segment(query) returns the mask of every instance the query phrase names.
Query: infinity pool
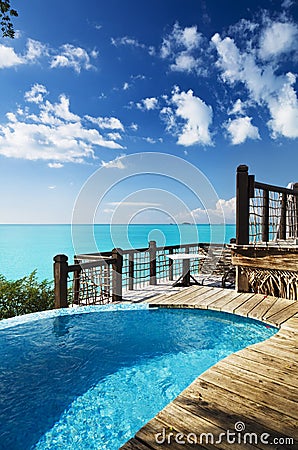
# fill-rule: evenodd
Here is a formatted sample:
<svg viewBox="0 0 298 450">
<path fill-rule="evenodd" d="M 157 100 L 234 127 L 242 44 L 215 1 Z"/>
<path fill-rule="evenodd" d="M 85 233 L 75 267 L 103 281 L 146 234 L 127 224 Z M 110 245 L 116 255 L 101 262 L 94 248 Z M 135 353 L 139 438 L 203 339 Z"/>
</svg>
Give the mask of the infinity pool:
<svg viewBox="0 0 298 450">
<path fill-rule="evenodd" d="M 92 307 L 68 311 L 64 310 L 31 315 L 20 318 L 0 321 L 0 448 L 4 450 L 48 449 L 55 450 L 116 450 L 135 434 L 137 430 L 173 399 L 200 374 L 225 356 L 249 345 L 267 339 L 276 332 L 275 328 L 267 327 L 259 322 L 226 314 L 207 311 L 175 309 L 150 309 L 145 306 Z"/>
</svg>

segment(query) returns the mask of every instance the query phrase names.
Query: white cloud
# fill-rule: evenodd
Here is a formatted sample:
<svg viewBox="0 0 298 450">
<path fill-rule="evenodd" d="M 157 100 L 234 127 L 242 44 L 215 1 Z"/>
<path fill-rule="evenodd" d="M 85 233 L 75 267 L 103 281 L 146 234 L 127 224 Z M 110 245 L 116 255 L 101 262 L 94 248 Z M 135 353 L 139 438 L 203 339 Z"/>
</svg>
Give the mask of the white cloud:
<svg viewBox="0 0 298 450">
<path fill-rule="evenodd" d="M 124 82 L 123 86 L 123 90 L 128 90 L 129 88 L 130 87 L 128 82 Z"/>
<path fill-rule="evenodd" d="M 5 68 L 7 68 L 17 66 L 24 63 L 25 62 L 23 58 L 17 55 L 12 47 L 7 47 L 1 44 L 0 45 L 0 69 Z"/>
<path fill-rule="evenodd" d="M 70 162 L 81 163 L 90 158 L 95 159 L 95 152 L 98 147 L 104 147 L 114 149 L 122 149 L 122 146 L 108 137 L 106 138 L 93 128 L 88 128 L 83 125 L 84 119 L 70 111 L 70 101 L 63 93 L 59 98 L 58 103 L 52 103 L 48 100 L 44 102 L 42 97 L 38 97 L 41 93 L 45 93 L 46 89 L 41 85 L 34 85 L 32 90 L 25 94 L 27 101 L 35 103 L 38 109 L 38 113 L 32 113 L 27 106 L 24 110 L 19 107 L 15 113 L 9 112 L 7 115 L 8 123 L 0 125 L 0 154 L 8 157 L 25 159 L 30 160 L 39 160 L 50 161 L 50 168 L 60 168 L 62 163 Z"/>
<path fill-rule="evenodd" d="M 80 47 L 76 47 L 70 44 L 64 44 L 61 48 L 61 52 L 53 57 L 50 66 L 51 68 L 64 67 L 73 68 L 78 74 L 83 69 L 87 70 L 94 69 L 94 67 L 91 63 L 90 57 L 97 57 L 97 52 L 93 51 L 89 55 L 87 51 Z"/>
<path fill-rule="evenodd" d="M 163 40 L 161 48 L 161 57 L 164 58 L 168 57 L 172 53 L 176 51 L 177 47 L 179 47 L 188 52 L 198 47 L 202 38 L 202 34 L 197 31 L 197 26 L 181 28 L 178 23 L 175 23 L 173 29 L 169 35 L 165 38 Z"/>
<path fill-rule="evenodd" d="M 273 57 L 279 56 L 279 55 L 293 51 L 298 49 L 298 27 L 296 24 L 283 22 L 270 22 L 266 28 L 263 32 L 261 36 L 260 43 L 260 48 L 259 53 L 261 58 L 268 60 Z"/>
<path fill-rule="evenodd" d="M 244 143 L 248 138 L 253 139 L 260 139 L 259 131 L 257 127 L 252 125 L 251 122 L 252 118 L 247 116 L 245 117 L 241 117 L 233 120 L 229 120 L 225 125 L 226 128 L 230 136 L 232 145 L 236 145 Z"/>
<path fill-rule="evenodd" d="M 107 168 L 125 169 L 126 167 L 124 163 L 123 164 L 124 155 L 117 157 L 113 160 L 106 162 L 102 161 L 101 164 L 102 167 Z"/>
<path fill-rule="evenodd" d="M 273 137 L 283 136 L 289 138 L 298 138 L 298 108 L 297 95 L 294 87 L 295 81 L 295 77 L 291 72 L 285 75 L 281 74 L 276 74 L 276 66 L 268 62 L 265 63 L 258 61 L 255 51 L 249 51 L 240 52 L 233 39 L 229 37 L 221 39 L 218 33 L 212 37 L 212 41 L 216 48 L 219 56 L 217 64 L 221 71 L 223 80 L 227 83 L 233 85 L 237 82 L 241 82 L 246 88 L 248 92 L 250 100 L 259 107 L 266 106 L 271 117 L 267 124 L 272 133 Z"/>
<path fill-rule="evenodd" d="M 192 89 L 187 92 L 180 92 L 178 88 L 176 88 L 172 96 L 171 102 L 176 108 L 175 112 L 176 118 L 182 118 L 185 123 L 179 133 L 178 139 L 177 143 L 184 146 L 190 146 L 195 144 L 206 145 L 213 145 L 209 127 L 211 124 L 213 115 L 211 106 L 206 105 L 206 103 L 198 97 L 194 96 Z M 168 115 L 172 119 L 171 114 L 167 111 Z"/>
<path fill-rule="evenodd" d="M 191 216 L 195 221 L 197 223 L 213 223 L 211 224 L 221 223 L 224 216 L 225 222 L 230 223 L 235 223 L 236 211 L 236 199 L 235 197 L 228 200 L 220 199 L 218 200 L 214 209 L 208 209 L 198 208 L 191 211 Z M 181 217 L 180 220 L 184 220 Z M 184 219 L 187 220 L 186 216 Z"/>
<path fill-rule="evenodd" d="M 242 99 L 237 99 L 233 106 L 231 110 L 228 111 L 228 115 L 244 115 L 244 103 L 240 100 Z"/>
<path fill-rule="evenodd" d="M 175 59 L 175 63 L 170 65 L 171 70 L 173 71 L 186 72 L 190 72 L 197 67 L 198 63 L 196 59 L 193 56 L 183 52 L 183 53 L 179 54 Z"/>
<path fill-rule="evenodd" d="M 136 131 L 138 130 L 138 125 L 136 123 L 132 123 L 130 126 L 131 130 Z"/>
<path fill-rule="evenodd" d="M 140 201 L 122 201 L 118 202 L 111 202 L 107 203 L 108 205 L 117 207 L 122 206 L 130 207 L 131 206 L 136 207 L 134 206 L 141 207 L 156 207 L 163 206 L 159 203 L 150 202 Z"/>
<path fill-rule="evenodd" d="M 110 140 L 121 140 L 122 138 L 121 134 L 117 132 L 110 132 L 112 133 L 108 133 L 107 136 Z"/>
<path fill-rule="evenodd" d="M 153 110 L 157 108 L 158 106 L 158 99 L 154 97 L 149 97 L 151 98 L 146 98 L 141 100 L 141 102 L 137 103 L 137 107 L 142 110 Z"/>
<path fill-rule="evenodd" d="M 57 169 L 65 167 L 64 166 L 64 165 L 60 163 L 48 163 L 48 167 L 51 168 Z"/>
<path fill-rule="evenodd" d="M 201 55 L 201 46 L 204 39 L 201 33 L 199 33 L 196 26 L 181 28 L 177 22 L 169 35 L 164 38 L 161 46 L 160 53 L 161 58 L 173 61 L 169 68 L 173 71 L 188 72 L 195 70 L 199 71 L 199 66 L 201 65 L 202 61 L 199 55 Z M 201 73 L 203 73 L 202 69 Z"/>
<path fill-rule="evenodd" d="M 149 47 L 144 44 L 139 42 L 137 39 L 126 36 L 125 36 L 121 38 L 111 38 L 111 42 L 115 47 L 122 46 L 128 46 L 145 50 L 150 56 L 154 56 L 155 54 L 155 50 L 153 46 L 149 46 Z"/>
<path fill-rule="evenodd" d="M 29 102 L 38 104 L 43 102 L 44 100 L 44 95 L 46 95 L 48 94 L 47 89 L 43 85 L 36 83 L 32 86 L 31 90 L 26 92 L 25 95 L 25 100 Z"/>
<path fill-rule="evenodd" d="M 289 8 L 294 4 L 294 0 L 283 0 L 282 5 L 281 3 L 282 8 L 288 9 Z"/>
<path fill-rule="evenodd" d="M 156 139 L 155 141 L 154 139 L 150 137 L 145 137 L 147 138 L 143 138 L 147 143 L 151 144 L 155 144 L 156 143 Z"/>
<path fill-rule="evenodd" d="M 293 85 L 295 82 L 295 78 L 293 74 L 288 74 L 289 82 L 284 84 L 276 97 L 272 96 L 268 101 L 268 105 L 272 118 L 268 121 L 268 125 L 272 132 L 273 139 L 281 135 L 291 139 L 298 138 L 298 102 L 296 93 L 294 90 Z"/>
<path fill-rule="evenodd" d="M 51 68 L 62 67 L 68 67 L 74 69 L 78 74 L 83 69 L 88 70 L 96 68 L 91 63 L 91 59 L 96 59 L 98 56 L 98 52 L 94 49 L 89 53 L 84 49 L 80 47 L 76 47 L 70 44 L 65 44 L 61 46 L 59 51 L 39 41 L 29 38 L 26 43 L 26 49 L 23 53 L 23 55 L 17 54 L 13 48 L 0 44 L 0 69 L 17 66 L 21 64 L 33 64 L 38 62 L 42 58 L 47 58 Z"/>
<path fill-rule="evenodd" d="M 43 56 L 48 56 L 49 54 L 49 50 L 47 45 L 35 40 L 29 38 L 27 41 L 27 51 L 25 57 L 26 61 L 29 62 L 34 62 Z"/>
<path fill-rule="evenodd" d="M 48 186 L 48 189 L 52 190 L 56 189 L 56 185 L 50 185 L 52 186 Z"/>
<path fill-rule="evenodd" d="M 97 125 L 98 125 L 99 128 L 104 129 L 108 129 L 119 130 L 124 131 L 124 127 L 120 120 L 114 117 L 99 117 L 95 118 L 88 115 L 84 117 L 91 122 Z"/>
</svg>

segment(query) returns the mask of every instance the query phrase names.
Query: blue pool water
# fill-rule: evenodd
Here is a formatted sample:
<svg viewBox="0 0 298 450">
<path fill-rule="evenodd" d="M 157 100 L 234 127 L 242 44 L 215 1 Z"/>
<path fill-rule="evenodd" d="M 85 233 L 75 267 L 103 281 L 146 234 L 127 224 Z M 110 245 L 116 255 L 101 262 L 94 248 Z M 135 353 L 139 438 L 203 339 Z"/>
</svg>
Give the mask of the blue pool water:
<svg viewBox="0 0 298 450">
<path fill-rule="evenodd" d="M 69 313 L 65 311 L 41 313 L 23 318 L 3 320 L 0 327 L 0 448 L 4 450 L 48 449 L 55 450 L 112 450 L 117 449 L 161 409 L 172 400 L 200 374 L 226 355 L 269 337 L 277 331 L 256 321 L 216 312 L 193 310 L 149 309 L 145 306 L 117 307 L 108 306 L 87 308 Z M 36 321 L 31 318 L 42 317 Z"/>
</svg>

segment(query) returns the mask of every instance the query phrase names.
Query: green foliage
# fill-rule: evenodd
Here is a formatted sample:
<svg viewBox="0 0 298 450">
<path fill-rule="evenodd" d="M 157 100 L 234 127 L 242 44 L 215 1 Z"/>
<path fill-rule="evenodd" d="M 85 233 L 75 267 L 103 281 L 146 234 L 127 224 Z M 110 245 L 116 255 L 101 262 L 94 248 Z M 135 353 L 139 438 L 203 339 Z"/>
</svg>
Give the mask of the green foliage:
<svg viewBox="0 0 298 450">
<path fill-rule="evenodd" d="M 2 319 L 24 314 L 51 309 L 54 309 L 54 289 L 52 284 L 47 279 L 40 282 L 37 280 L 36 271 L 33 271 L 29 276 L 13 281 L 9 281 L 2 275 L 0 275 L 0 319 Z"/>
<path fill-rule="evenodd" d="M 18 15 L 17 11 L 11 8 L 10 4 L 10 0 L 6 0 L 2 1 L 0 0 L 0 22 L 2 34 L 3 37 L 7 37 L 14 38 L 15 34 L 15 33 L 12 22 L 11 21 L 11 17 L 17 17 Z"/>
</svg>

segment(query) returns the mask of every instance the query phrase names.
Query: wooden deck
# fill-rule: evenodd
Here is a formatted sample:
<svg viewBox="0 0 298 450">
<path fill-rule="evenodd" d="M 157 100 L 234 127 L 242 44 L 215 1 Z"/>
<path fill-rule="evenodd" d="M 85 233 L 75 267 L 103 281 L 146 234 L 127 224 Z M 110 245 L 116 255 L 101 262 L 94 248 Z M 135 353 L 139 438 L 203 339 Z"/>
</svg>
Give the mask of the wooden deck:
<svg viewBox="0 0 298 450">
<path fill-rule="evenodd" d="M 163 294 L 147 300 L 150 305 L 164 307 L 208 309 L 232 313 L 257 319 L 279 328 L 278 333 L 269 339 L 232 354 L 216 364 L 201 375 L 173 401 L 137 432 L 135 437 L 122 446 L 120 450 L 142 450 L 166 448 L 173 449 L 249 449 L 298 449 L 298 301 L 288 300 L 256 294 L 242 294 L 226 289 L 196 286 L 173 294 Z M 237 440 L 230 444 L 226 436 L 227 430 L 237 435 L 228 438 Z M 213 433 L 208 438 L 201 433 Z M 245 443 L 244 438 L 245 433 L 252 433 L 247 435 Z M 220 438 L 220 432 L 226 435 Z"/>
</svg>

